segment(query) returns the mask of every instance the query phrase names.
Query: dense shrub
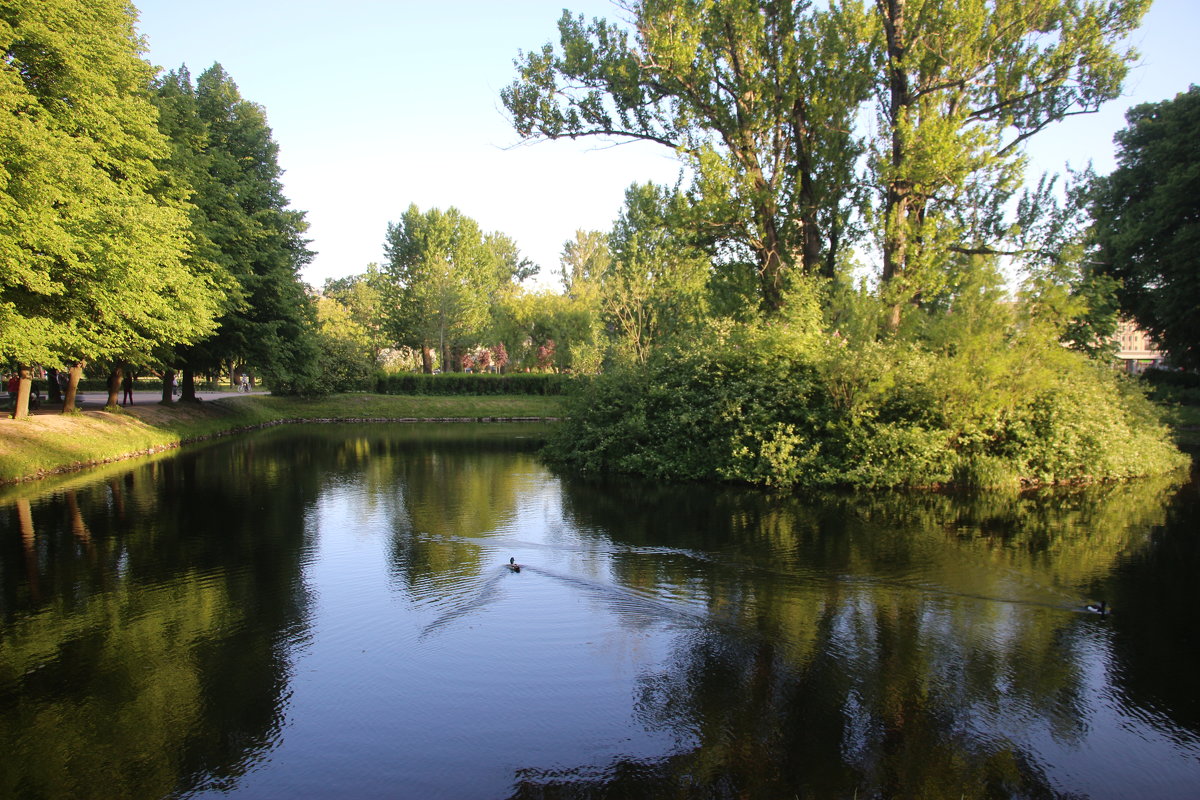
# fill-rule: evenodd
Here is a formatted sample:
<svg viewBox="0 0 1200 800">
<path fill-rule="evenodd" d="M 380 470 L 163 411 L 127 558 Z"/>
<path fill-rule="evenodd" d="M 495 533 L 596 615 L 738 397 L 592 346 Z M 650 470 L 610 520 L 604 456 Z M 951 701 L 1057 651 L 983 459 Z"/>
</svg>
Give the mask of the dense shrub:
<svg viewBox="0 0 1200 800">
<path fill-rule="evenodd" d="M 1187 462 L 1172 444 L 1153 407 L 1126 377 L 1038 337 L 1003 332 L 955 340 L 955 346 L 935 350 L 906 340 L 852 344 L 835 336 L 797 334 L 780 326 L 714 326 L 687 346 L 662 352 L 643 367 L 627 366 L 599 377 L 569 400 L 568 420 L 553 436 L 545 452 L 555 462 L 584 473 L 620 472 L 659 478 L 729 480 L 771 486 L 994 486 L 1117 479 L 1168 471 Z"/>
<path fill-rule="evenodd" d="M 379 373 L 376 378 L 375 389 L 379 394 L 408 395 L 488 395 L 505 394 L 528 395 L 564 395 L 570 381 L 580 379 L 560 374 L 522 373 L 505 375 L 466 373 L 451 373 L 432 375 L 409 373 Z"/>
<path fill-rule="evenodd" d="M 321 349 L 318 356 L 319 377 L 318 382 L 324 386 L 327 392 L 334 393 L 353 391 L 370 391 L 374 386 L 376 379 L 373 361 L 369 352 L 358 343 L 347 339 L 325 336 L 323 340 Z"/>
</svg>

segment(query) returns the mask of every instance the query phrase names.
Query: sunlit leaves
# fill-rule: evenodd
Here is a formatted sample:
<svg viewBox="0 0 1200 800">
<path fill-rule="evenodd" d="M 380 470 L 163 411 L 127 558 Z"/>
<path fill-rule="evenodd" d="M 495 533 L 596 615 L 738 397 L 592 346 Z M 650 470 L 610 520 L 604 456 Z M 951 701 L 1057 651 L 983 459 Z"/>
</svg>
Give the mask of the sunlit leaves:
<svg viewBox="0 0 1200 800">
<path fill-rule="evenodd" d="M 179 195 L 159 191 L 164 183 L 158 160 L 167 152 L 147 90 L 153 71 L 141 58 L 130 6 L 114 0 L 83 4 L 72 0 L 49 0 L 33 4 L 0 5 L 0 156 L 0 290 L 0 350 L 8 359 L 55 366 L 98 357 L 144 357 L 159 344 L 193 342 L 212 329 L 221 294 L 209 273 L 187 258 L 192 246 L 186 213 Z"/>
</svg>

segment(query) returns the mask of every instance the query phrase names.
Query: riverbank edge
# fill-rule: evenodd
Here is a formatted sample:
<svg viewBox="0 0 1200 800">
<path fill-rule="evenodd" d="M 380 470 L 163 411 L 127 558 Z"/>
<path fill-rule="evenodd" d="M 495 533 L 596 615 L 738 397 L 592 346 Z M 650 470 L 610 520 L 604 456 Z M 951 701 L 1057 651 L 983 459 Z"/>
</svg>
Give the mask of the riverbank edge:
<svg viewBox="0 0 1200 800">
<path fill-rule="evenodd" d="M 0 419 L 0 486 L 30 482 L 126 460 L 146 457 L 190 444 L 285 424 L 385 423 L 463 423 L 558 422 L 558 398 L 509 396 L 495 397 L 455 397 L 348 395 L 317 399 L 285 398 L 268 396 L 231 398 L 191 404 L 144 405 L 115 410 L 87 411 L 71 414 L 38 414 L 22 420 Z"/>
<path fill-rule="evenodd" d="M 0 486 L 25 483 L 122 461 L 145 457 L 191 444 L 283 424 L 384 423 L 456 423 L 560 422 L 561 399 L 541 396 L 449 396 L 339 395 L 313 400 L 267 396 L 225 398 L 193 404 L 141 405 L 115 411 L 88 411 L 66 415 L 52 413 L 35 415 L 25 420 L 0 419 Z M 1178 445 L 1196 461 L 1200 461 L 1200 450 L 1190 424 L 1174 425 Z M 413 413 L 434 408 L 442 413 Z"/>
</svg>

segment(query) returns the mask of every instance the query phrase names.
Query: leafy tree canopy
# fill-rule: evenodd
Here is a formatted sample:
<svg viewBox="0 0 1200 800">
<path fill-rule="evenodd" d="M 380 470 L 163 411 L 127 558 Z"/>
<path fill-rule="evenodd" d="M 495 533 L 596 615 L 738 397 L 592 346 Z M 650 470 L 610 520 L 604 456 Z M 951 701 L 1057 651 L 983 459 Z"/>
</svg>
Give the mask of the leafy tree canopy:
<svg viewBox="0 0 1200 800">
<path fill-rule="evenodd" d="M 1200 367 L 1200 137 L 1200 87 L 1194 86 L 1170 100 L 1136 106 L 1127 113 L 1128 126 L 1116 135 L 1118 167 L 1108 176 L 1096 180 L 1093 210 L 1096 237 L 1100 250 L 1101 271 L 1121 281 L 1118 293 L 1122 308 L 1132 315 L 1166 348 L 1174 362 L 1195 369 Z"/>
<path fill-rule="evenodd" d="M 247 363 L 264 373 L 277 391 L 307 391 L 315 375 L 314 311 L 298 272 L 313 257 L 303 236 L 307 226 L 303 212 L 291 209 L 282 189 L 278 150 L 261 107 L 242 98 L 236 84 L 218 63 L 200 74 L 194 86 L 185 67 L 165 74 L 157 83 L 157 101 L 163 110 L 164 127 L 176 149 L 171 163 L 176 181 L 191 188 L 194 208 L 191 221 L 206 252 L 233 280 L 215 335 L 182 353 L 192 369 L 207 369 L 232 360 Z"/>
<path fill-rule="evenodd" d="M 806 3 L 741 0 L 696 3 L 685 0 L 644 0 L 625 6 L 633 22 L 633 32 L 599 19 L 589 25 L 565 11 L 559 22 L 560 49 L 547 45 L 518 59 L 519 78 L 501 93 L 518 133 L 524 137 L 610 136 L 652 141 L 677 150 L 696 175 L 695 193 L 708 227 L 753 256 L 764 308 L 778 309 L 788 269 L 797 262 L 810 273 L 834 257 L 845 220 L 852 164 L 861 149 L 850 132 L 857 102 L 864 100 L 869 86 L 864 39 L 865 13 L 851 4 L 839 4 L 826 11 L 808 12 Z"/>
<path fill-rule="evenodd" d="M 451 349 L 474 344 L 490 323 L 492 304 L 518 281 L 532 274 L 537 268 L 521 257 L 513 240 L 500 233 L 483 234 L 476 222 L 455 208 L 422 212 L 412 204 L 397 223 L 389 224 L 385 241 L 384 298 L 387 305 L 386 327 L 397 343 L 423 349 L 425 371 L 432 370 L 431 351 L 438 351 L 444 369 L 452 365 Z"/>
<path fill-rule="evenodd" d="M 162 343 L 192 343 L 212 330 L 223 292 L 209 265 L 188 256 L 194 246 L 181 194 L 171 191 L 158 164 L 168 151 L 147 93 L 153 70 L 140 56 L 132 6 L 120 0 L 47 0 L 38 3 L 0 1 L 0 280 L 0 353 L 12 360 L 58 366 L 88 358 L 145 359 Z"/>
<path fill-rule="evenodd" d="M 753 262 L 761 308 L 775 314 L 782 307 L 789 275 L 798 264 L 806 275 L 836 276 L 841 255 L 850 245 L 878 253 L 881 293 L 891 307 L 887 327 L 899 329 L 901 309 L 943 289 L 949 260 L 961 255 L 997 254 L 1012 248 L 1013 220 L 1005 213 L 1024 176 L 1023 143 L 1049 125 L 1072 114 L 1091 112 L 1118 95 L 1132 53 L 1121 45 L 1148 8 L 1149 0 L 873 0 L 818 4 L 763 0 L 632 0 L 623 4 L 632 28 L 564 15 L 559 22 L 559 43 L 520 56 L 517 80 L 501 93 L 519 135 L 526 138 L 604 136 L 652 141 L 676 149 L 692 173 L 693 226 L 731 251 L 730 264 Z"/>
</svg>

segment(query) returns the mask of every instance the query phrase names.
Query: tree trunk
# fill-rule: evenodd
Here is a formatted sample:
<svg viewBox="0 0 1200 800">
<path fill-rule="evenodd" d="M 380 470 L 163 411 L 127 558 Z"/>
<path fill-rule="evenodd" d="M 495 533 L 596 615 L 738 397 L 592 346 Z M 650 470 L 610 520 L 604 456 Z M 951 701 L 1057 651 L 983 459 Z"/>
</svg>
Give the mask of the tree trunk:
<svg viewBox="0 0 1200 800">
<path fill-rule="evenodd" d="M 885 32 L 889 77 L 889 122 L 892 127 L 890 159 L 893 173 L 888 180 L 885 202 L 883 245 L 882 295 L 888 297 L 890 285 L 904 272 L 908 257 L 908 237 L 912 187 L 910 182 L 902 177 L 902 168 L 908 154 L 903 129 L 908 111 L 914 104 L 905 67 L 906 44 L 905 15 L 905 0 L 879 0 L 878 6 L 883 13 L 883 27 Z M 893 293 L 886 323 L 890 331 L 895 332 L 900 326 L 902 299 Z"/>
<path fill-rule="evenodd" d="M 73 365 L 69 371 L 69 379 L 66 394 L 63 400 L 63 413 L 71 412 L 75 410 L 78 387 L 86 361 L 81 360 Z"/>
<path fill-rule="evenodd" d="M 173 384 L 176 372 L 174 370 L 167 369 L 162 372 L 162 391 L 161 404 L 171 404 L 174 402 L 173 391 Z"/>
<path fill-rule="evenodd" d="M 424 374 L 432 374 L 433 370 L 433 359 L 432 348 L 427 346 L 422 345 L 421 349 L 422 365 L 422 370 Z"/>
<path fill-rule="evenodd" d="M 793 136 L 796 143 L 796 167 L 799 177 L 799 207 L 797 215 L 801 224 L 801 254 L 803 273 L 808 276 L 821 274 L 831 279 L 835 276 L 831 270 L 823 273 L 821 255 L 822 240 L 818 218 L 817 187 L 814 178 L 814 161 L 810 142 L 812 138 L 808 116 L 808 109 L 803 99 L 797 98 L 792 108 Z"/>
<path fill-rule="evenodd" d="M 29 416 L 29 400 L 31 391 L 32 375 L 30 367 L 21 364 L 18 369 L 19 378 L 18 391 L 12 414 L 12 419 L 21 419 Z"/>
<path fill-rule="evenodd" d="M 30 503 L 28 498 L 17 498 L 16 504 L 18 523 L 24 553 L 27 583 L 31 599 L 36 602 L 41 598 L 38 576 L 39 569 L 35 530 L 33 522 Z"/>
<path fill-rule="evenodd" d="M 780 243 L 774 219 L 767 216 L 761 220 L 763 232 L 763 245 L 758 254 L 761 309 L 769 315 L 776 315 L 783 308 L 783 280 L 784 264 L 780 250 Z"/>
<path fill-rule="evenodd" d="M 198 400 L 195 393 L 195 377 L 193 368 L 189 366 L 185 366 L 183 370 L 183 379 L 181 387 L 181 392 L 180 401 L 197 402 Z"/>
<path fill-rule="evenodd" d="M 122 377 L 123 377 L 123 366 L 119 361 L 113 368 L 107 380 L 108 398 L 104 408 L 115 408 L 119 406 Z"/>
</svg>

